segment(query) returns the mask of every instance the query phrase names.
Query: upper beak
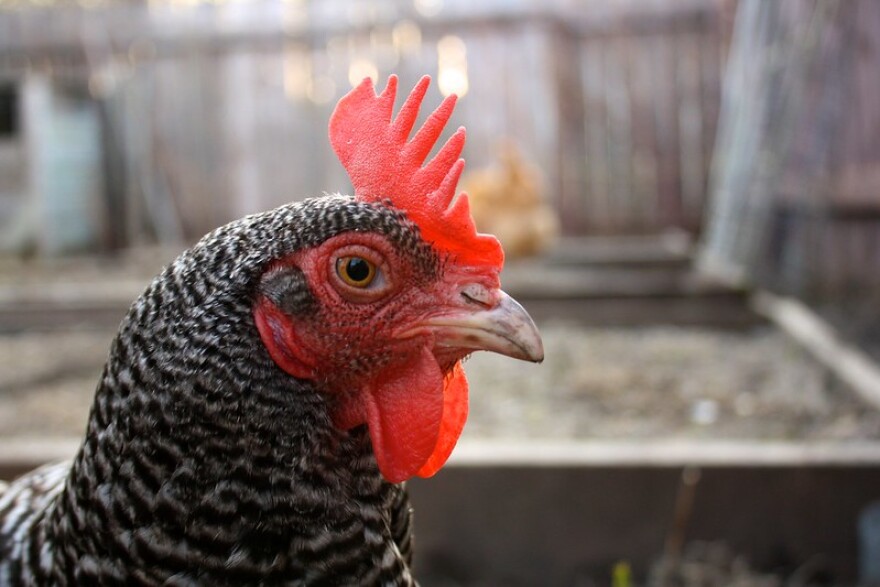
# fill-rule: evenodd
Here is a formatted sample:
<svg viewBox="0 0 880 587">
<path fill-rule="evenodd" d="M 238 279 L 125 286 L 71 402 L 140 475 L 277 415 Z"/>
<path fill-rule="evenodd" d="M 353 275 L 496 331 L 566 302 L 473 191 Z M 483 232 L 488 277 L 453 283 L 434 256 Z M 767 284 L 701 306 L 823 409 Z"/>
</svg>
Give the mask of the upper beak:
<svg viewBox="0 0 880 587">
<path fill-rule="evenodd" d="M 436 345 L 471 350 L 485 350 L 499 353 L 513 358 L 535 362 L 543 362 L 544 354 L 542 339 L 532 319 L 523 307 L 514 299 L 501 290 L 488 291 L 479 287 L 483 295 L 472 295 L 474 291 L 472 286 L 463 293 L 464 299 L 468 301 L 468 305 L 451 312 L 430 319 L 427 323 L 435 335 Z"/>
</svg>

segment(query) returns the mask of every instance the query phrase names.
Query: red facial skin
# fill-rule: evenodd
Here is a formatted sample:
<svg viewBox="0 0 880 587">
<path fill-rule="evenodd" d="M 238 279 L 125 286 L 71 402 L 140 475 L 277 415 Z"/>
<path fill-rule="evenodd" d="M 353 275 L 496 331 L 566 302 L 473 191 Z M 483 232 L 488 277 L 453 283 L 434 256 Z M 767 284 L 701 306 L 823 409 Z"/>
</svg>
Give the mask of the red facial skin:
<svg viewBox="0 0 880 587">
<path fill-rule="evenodd" d="M 379 95 L 368 78 L 340 100 L 330 120 L 329 140 L 350 177 L 356 201 L 392 206 L 418 226 L 421 238 L 448 257 L 438 275 L 422 276 L 416 264 L 379 234 L 347 233 L 279 262 L 302 269 L 316 303 L 315 311 L 289 310 L 297 316 L 287 315 L 266 297 L 257 301 L 254 312 L 260 335 L 273 360 L 293 377 L 310 380 L 333 397 L 333 420 L 343 430 L 366 423 L 379 467 L 385 478 L 396 483 L 414 475 L 431 476 L 445 463 L 462 430 L 467 414 L 467 382 L 459 361 L 474 350 L 488 350 L 535 362 L 543 359 L 543 347 L 536 327 L 523 308 L 498 288 L 504 256 L 497 238 L 477 233 L 465 193 L 455 194 L 464 163 L 460 157 L 465 141 L 464 128 L 454 133 L 429 161 L 425 162 L 453 111 L 456 97 L 447 97 L 418 130 L 412 132 L 430 80 L 424 76 L 392 117 L 398 81 L 394 75 Z M 370 259 L 379 269 L 383 278 L 365 290 L 349 285 L 336 274 L 336 259 L 352 255 Z M 282 281 L 288 276 L 275 274 Z"/>
<path fill-rule="evenodd" d="M 426 321 L 474 304 L 462 296 L 462 287 L 476 282 L 493 291 L 499 288 L 497 270 L 445 265 L 438 276 L 421 276 L 407 256 L 400 254 L 381 234 L 349 232 L 332 238 L 318 246 L 279 261 L 279 265 L 296 265 L 306 276 L 318 308 L 307 316 L 288 316 L 266 298 L 261 298 L 255 307 L 255 320 L 263 342 L 276 364 L 294 377 L 314 381 L 319 388 L 334 396 L 333 419 L 338 428 L 345 430 L 367 423 L 381 472 L 389 481 L 400 482 L 414 475 L 431 476 L 444 464 L 456 442 L 467 416 L 467 384 L 460 362 L 471 350 L 436 346 L 431 328 L 424 325 Z M 336 259 L 357 255 L 374 263 L 378 273 L 368 288 L 349 286 L 337 273 Z"/>
</svg>

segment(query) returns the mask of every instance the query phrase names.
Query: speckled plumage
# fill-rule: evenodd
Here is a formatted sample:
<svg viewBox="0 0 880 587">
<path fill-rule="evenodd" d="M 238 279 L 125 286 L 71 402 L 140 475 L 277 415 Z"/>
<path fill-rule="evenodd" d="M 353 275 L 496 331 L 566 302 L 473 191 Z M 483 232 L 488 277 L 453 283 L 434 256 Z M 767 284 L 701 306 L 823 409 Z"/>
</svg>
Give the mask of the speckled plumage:
<svg viewBox="0 0 880 587">
<path fill-rule="evenodd" d="M 387 483 L 379 474 L 368 436 L 362 426 L 344 433 L 331 425 L 326 396 L 313 384 L 288 376 L 271 361 L 254 325 L 252 310 L 262 277 L 270 262 L 349 230 L 381 232 L 426 271 L 435 271 L 441 262 L 402 213 L 380 203 L 366 204 L 341 195 L 296 203 L 236 221 L 209 234 L 159 275 L 132 307 L 119 329 L 98 387 L 84 442 L 74 462 L 42 469 L 13 483 L 0 496 L 0 585 L 410 585 L 411 512 L 403 486 Z M 282 303 L 309 304 L 307 291 Z"/>
</svg>

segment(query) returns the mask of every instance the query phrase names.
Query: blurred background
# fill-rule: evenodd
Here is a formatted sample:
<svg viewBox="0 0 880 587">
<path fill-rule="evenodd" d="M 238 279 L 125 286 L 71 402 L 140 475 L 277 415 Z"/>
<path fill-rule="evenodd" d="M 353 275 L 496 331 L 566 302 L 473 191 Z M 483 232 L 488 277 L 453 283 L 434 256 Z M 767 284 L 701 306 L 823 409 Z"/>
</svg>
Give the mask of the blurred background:
<svg viewBox="0 0 880 587">
<path fill-rule="evenodd" d="M 205 232 L 243 215 L 326 193 L 351 191 L 327 140 L 327 121 L 338 98 L 366 76 L 383 86 L 390 73 L 399 75 L 404 94 L 425 73 L 433 78 L 422 117 L 449 93 L 461 97 L 447 136 L 460 124 L 468 128 L 464 182 L 479 228 L 499 235 L 508 254 L 504 287 L 528 308 L 544 332 L 548 360 L 539 368 L 477 355 L 466 366 L 472 386 L 471 418 L 450 467 L 434 479 L 410 486 L 418 513 L 418 571 L 425 585 L 767 585 L 880 584 L 880 229 L 880 3 L 867 0 L 109 0 L 0 0 L 0 478 L 75 452 L 96 381 L 120 317 L 156 272 Z"/>
<path fill-rule="evenodd" d="M 431 99 L 457 92 L 462 98 L 455 120 L 469 128 L 467 157 L 471 170 L 496 162 L 505 139 L 540 173 L 549 202 L 560 216 L 565 235 L 657 233 L 673 227 L 696 233 L 703 223 L 708 178 L 721 98 L 721 84 L 733 10 L 731 3 L 685 0 L 662 2 L 467 2 L 462 0 L 88 3 L 11 4 L 4 0 L 0 47 L 2 54 L 4 250 L 45 254 L 112 250 L 141 244 L 186 242 L 231 219 L 297 199 L 346 188 L 346 179 L 326 140 L 326 121 L 337 99 L 365 76 L 383 80 L 394 71 L 408 88 L 427 72 L 438 86 Z"/>
</svg>

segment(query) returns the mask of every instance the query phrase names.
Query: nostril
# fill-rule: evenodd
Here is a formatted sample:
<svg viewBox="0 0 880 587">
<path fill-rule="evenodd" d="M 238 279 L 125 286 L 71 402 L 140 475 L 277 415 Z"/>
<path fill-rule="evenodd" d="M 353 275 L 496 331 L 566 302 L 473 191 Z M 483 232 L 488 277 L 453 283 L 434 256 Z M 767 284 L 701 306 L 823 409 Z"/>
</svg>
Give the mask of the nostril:
<svg viewBox="0 0 880 587">
<path fill-rule="evenodd" d="M 492 295 L 484 286 L 477 284 L 469 284 L 462 289 L 461 294 L 467 301 L 486 308 L 491 308 L 493 305 Z"/>
</svg>

